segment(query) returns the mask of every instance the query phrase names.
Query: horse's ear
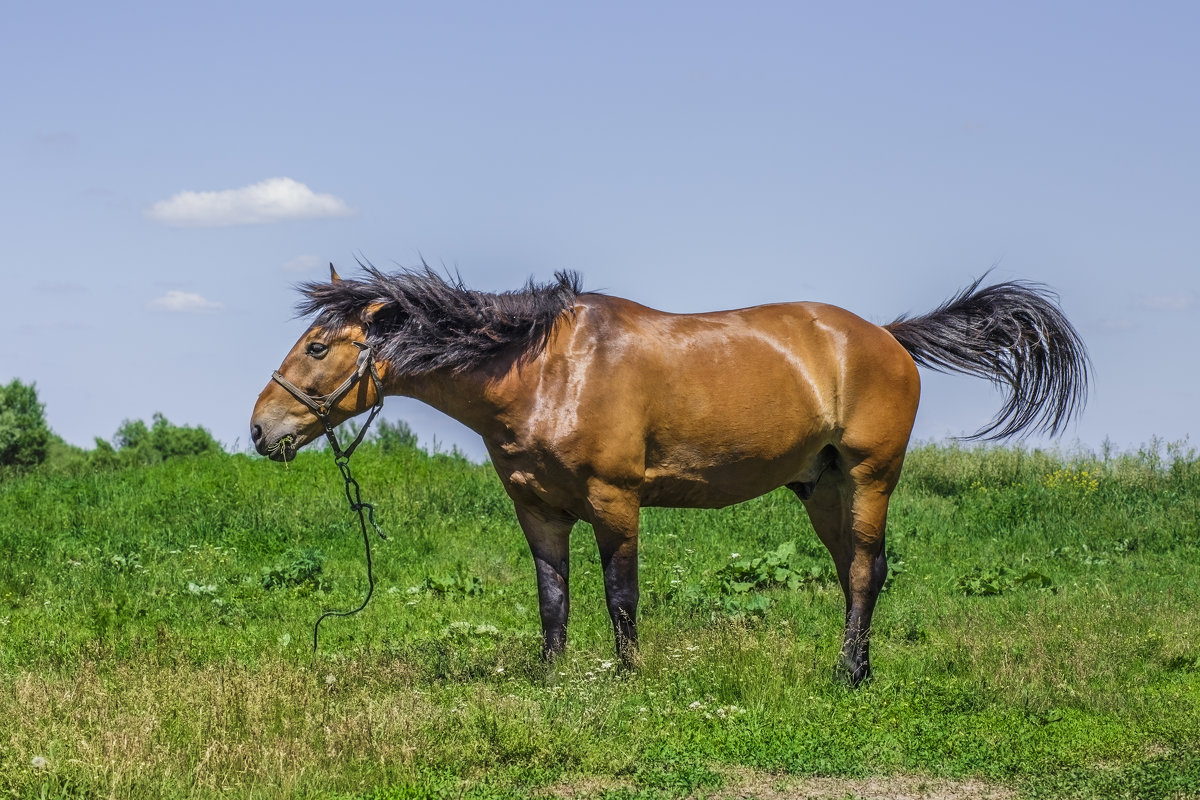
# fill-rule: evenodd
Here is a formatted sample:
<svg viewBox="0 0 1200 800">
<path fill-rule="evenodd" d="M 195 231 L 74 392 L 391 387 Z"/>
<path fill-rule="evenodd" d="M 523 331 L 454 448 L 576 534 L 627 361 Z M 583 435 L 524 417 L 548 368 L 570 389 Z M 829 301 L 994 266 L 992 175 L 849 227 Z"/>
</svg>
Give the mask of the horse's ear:
<svg viewBox="0 0 1200 800">
<path fill-rule="evenodd" d="M 330 270 L 330 279 L 332 283 L 337 283 L 342 280 L 336 270 L 332 262 L 329 264 Z"/>
<path fill-rule="evenodd" d="M 387 302 L 380 301 L 367 304 L 362 310 L 360 316 L 362 324 L 366 325 L 374 322 L 378 314 L 389 305 Z"/>
</svg>

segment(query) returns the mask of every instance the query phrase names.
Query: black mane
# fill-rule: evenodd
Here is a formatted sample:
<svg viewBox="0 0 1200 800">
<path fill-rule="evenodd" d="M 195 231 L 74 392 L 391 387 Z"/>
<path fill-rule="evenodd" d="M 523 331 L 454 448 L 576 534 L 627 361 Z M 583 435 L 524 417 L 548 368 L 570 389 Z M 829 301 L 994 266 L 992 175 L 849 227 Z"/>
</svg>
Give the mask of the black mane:
<svg viewBox="0 0 1200 800">
<path fill-rule="evenodd" d="M 539 355 L 558 317 L 572 308 L 582 291 L 580 276 L 574 272 L 557 272 L 555 281 L 539 285 L 530 280 L 523 289 L 496 294 L 468 289 L 458 277 L 448 281 L 427 266 L 387 275 L 369 264 L 362 264 L 366 277 L 332 282 L 305 282 L 298 287 L 305 299 L 296 306 L 300 316 L 317 315 L 314 324 L 332 327 L 359 323 L 364 309 L 372 304 L 384 304 L 368 327 L 368 341 L 377 357 L 402 374 L 417 375 L 444 368 L 459 372 L 475 367 L 504 352 L 515 349 L 525 358 Z"/>
</svg>

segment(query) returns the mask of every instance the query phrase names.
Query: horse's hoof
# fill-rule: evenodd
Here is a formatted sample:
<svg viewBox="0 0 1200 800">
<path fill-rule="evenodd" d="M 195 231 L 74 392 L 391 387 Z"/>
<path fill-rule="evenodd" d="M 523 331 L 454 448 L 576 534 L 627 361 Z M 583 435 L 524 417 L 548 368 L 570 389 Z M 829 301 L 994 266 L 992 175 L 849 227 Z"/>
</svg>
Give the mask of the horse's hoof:
<svg viewBox="0 0 1200 800">
<path fill-rule="evenodd" d="M 852 688 L 856 688 L 871 678 L 871 670 L 868 663 L 856 665 L 845 661 L 838 661 L 833 670 L 833 682 Z"/>
<path fill-rule="evenodd" d="M 632 672 L 636 672 L 640 670 L 643 660 L 639 650 L 636 645 L 632 646 L 627 645 L 619 650 L 618 655 L 619 660 L 622 670 Z"/>
</svg>

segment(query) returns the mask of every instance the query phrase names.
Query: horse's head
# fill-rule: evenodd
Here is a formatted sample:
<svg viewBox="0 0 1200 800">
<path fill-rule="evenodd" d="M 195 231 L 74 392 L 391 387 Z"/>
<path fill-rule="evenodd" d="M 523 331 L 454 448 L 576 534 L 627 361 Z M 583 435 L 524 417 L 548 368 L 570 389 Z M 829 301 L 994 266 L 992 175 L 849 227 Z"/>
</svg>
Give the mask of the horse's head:
<svg viewBox="0 0 1200 800">
<path fill-rule="evenodd" d="M 299 448 L 313 441 L 338 424 L 367 410 L 382 402 L 382 385 L 373 354 L 367 345 L 367 326 L 375 309 L 366 306 L 357 319 L 335 324 L 325 324 L 319 319 L 298 339 L 257 399 L 251 418 L 251 438 L 258 452 L 275 460 L 289 460 Z M 342 281 L 331 264 L 331 285 Z"/>
</svg>

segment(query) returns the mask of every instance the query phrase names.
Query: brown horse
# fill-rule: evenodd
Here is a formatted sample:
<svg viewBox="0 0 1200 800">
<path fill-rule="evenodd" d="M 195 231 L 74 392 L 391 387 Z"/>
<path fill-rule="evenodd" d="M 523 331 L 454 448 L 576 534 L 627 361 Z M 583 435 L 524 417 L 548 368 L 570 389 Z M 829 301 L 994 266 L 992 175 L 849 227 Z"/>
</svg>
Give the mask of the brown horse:
<svg viewBox="0 0 1200 800">
<path fill-rule="evenodd" d="M 534 555 L 546 658 L 565 647 L 568 610 L 568 536 L 578 519 L 593 525 L 618 652 L 627 663 L 637 655 L 639 510 L 644 506 L 716 508 L 747 500 L 785 485 L 802 500 L 817 534 L 832 555 L 846 600 L 845 632 L 837 672 L 854 685 L 868 676 L 870 619 L 887 573 L 884 539 L 888 502 L 900 474 L 920 395 L 918 365 L 982 376 L 1007 388 L 1008 400 L 991 424 L 974 436 L 997 438 L 1033 429 L 1057 433 L 1084 404 L 1089 363 L 1081 339 L 1042 286 L 1014 281 L 981 288 L 979 280 L 931 313 L 879 326 L 837 307 L 811 302 L 776 304 L 722 312 L 683 315 L 660 312 L 627 300 L 581 290 L 577 274 L 559 273 L 555 282 L 498 294 L 474 291 L 425 269 L 387 275 L 366 264 L 362 279 L 342 280 L 331 265 L 331 281 L 303 284 L 300 313 L 317 315 L 257 400 L 250 424 L 258 452 L 282 461 L 325 429 L 383 402 L 381 393 L 415 396 L 480 433 Z"/>
</svg>

